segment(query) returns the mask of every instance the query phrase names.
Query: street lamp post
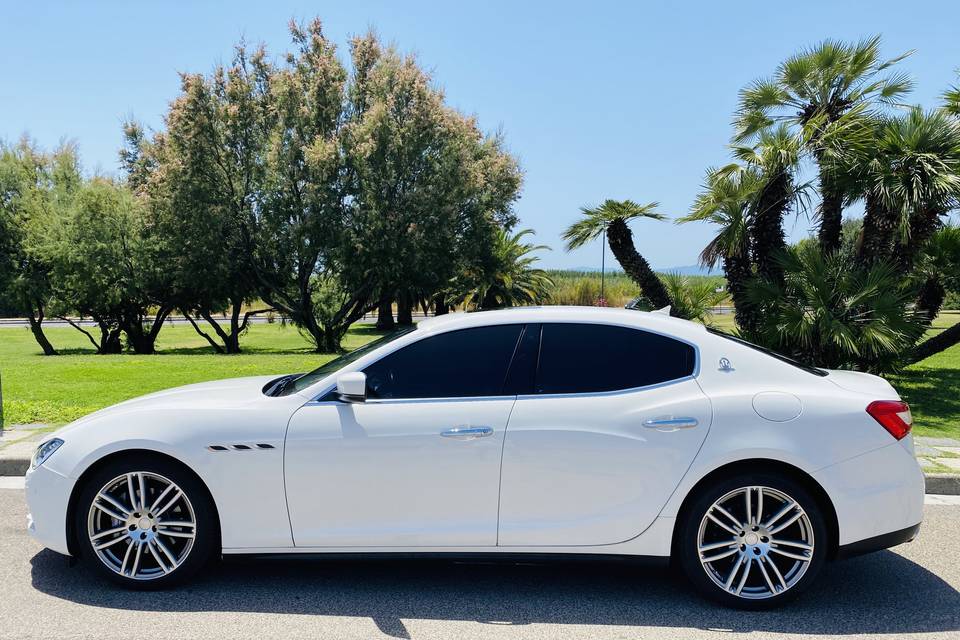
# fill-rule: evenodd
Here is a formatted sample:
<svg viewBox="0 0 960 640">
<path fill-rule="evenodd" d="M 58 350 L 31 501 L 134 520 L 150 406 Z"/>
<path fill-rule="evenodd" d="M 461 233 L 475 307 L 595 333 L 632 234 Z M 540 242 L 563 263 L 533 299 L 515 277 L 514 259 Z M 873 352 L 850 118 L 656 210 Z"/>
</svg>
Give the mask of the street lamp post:
<svg viewBox="0 0 960 640">
<path fill-rule="evenodd" d="M 604 236 L 602 241 L 601 254 L 601 288 L 599 302 L 599 306 L 606 306 L 605 294 L 605 290 L 604 286 L 605 282 L 605 249 L 607 242 L 607 229 L 605 225 L 604 230 Z"/>
</svg>

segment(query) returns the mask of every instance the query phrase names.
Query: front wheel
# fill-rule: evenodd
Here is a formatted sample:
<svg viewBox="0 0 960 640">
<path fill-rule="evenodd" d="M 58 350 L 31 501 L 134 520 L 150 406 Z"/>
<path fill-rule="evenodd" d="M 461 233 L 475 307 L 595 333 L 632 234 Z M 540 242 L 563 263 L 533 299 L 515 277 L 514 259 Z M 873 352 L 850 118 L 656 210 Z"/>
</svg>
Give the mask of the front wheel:
<svg viewBox="0 0 960 640">
<path fill-rule="evenodd" d="M 75 530 L 83 559 L 108 578 L 129 588 L 150 589 L 169 587 L 190 577 L 210 558 L 217 536 L 213 505 L 205 488 L 195 476 L 174 463 L 148 456 L 136 456 L 119 460 L 100 469 L 87 481 L 80 494 L 76 512 Z"/>
<path fill-rule="evenodd" d="M 736 475 L 723 480 L 699 493 L 688 510 L 677 539 L 679 560 L 688 578 L 705 595 L 727 606 L 749 609 L 772 608 L 796 596 L 812 583 L 822 567 L 828 548 L 828 535 L 822 509 L 803 486 L 789 478 L 768 473 Z"/>
</svg>

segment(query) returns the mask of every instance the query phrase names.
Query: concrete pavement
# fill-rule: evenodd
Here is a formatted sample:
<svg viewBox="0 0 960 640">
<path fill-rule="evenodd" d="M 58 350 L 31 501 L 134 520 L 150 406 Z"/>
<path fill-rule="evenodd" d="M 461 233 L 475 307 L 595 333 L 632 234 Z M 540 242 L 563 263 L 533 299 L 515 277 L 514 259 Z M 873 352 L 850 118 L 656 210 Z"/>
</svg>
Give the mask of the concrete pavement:
<svg viewBox="0 0 960 640">
<path fill-rule="evenodd" d="M 691 594 L 686 584 L 667 571 L 612 564 L 494 565 L 412 561 L 400 562 L 233 561 L 213 568 L 192 585 L 168 592 L 130 592 L 109 585 L 80 568 L 68 568 L 65 558 L 41 549 L 24 531 L 25 506 L 22 489 L 0 489 L 0 638 L 231 638 L 457 638 L 591 638 L 693 638 L 872 637 L 882 633 L 899 638 L 960 638 L 960 546 L 955 535 L 960 525 L 960 506 L 928 504 L 920 537 L 909 545 L 828 566 L 819 583 L 796 603 L 774 612 L 748 613 L 719 608 Z"/>
</svg>

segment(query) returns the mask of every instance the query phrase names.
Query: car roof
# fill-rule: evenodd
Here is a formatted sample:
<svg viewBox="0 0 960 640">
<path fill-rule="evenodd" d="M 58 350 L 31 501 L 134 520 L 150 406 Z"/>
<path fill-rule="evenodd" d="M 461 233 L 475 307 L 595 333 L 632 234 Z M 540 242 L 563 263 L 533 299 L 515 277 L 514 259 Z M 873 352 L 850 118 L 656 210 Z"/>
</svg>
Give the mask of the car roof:
<svg viewBox="0 0 960 640">
<path fill-rule="evenodd" d="M 659 312 L 649 312 L 618 308 L 575 306 L 530 306 L 487 311 L 451 313 L 424 319 L 418 323 L 418 329 L 431 333 L 497 324 L 557 322 L 575 322 L 626 325 L 689 338 L 702 337 L 706 332 L 704 325 L 675 317 Z"/>
</svg>

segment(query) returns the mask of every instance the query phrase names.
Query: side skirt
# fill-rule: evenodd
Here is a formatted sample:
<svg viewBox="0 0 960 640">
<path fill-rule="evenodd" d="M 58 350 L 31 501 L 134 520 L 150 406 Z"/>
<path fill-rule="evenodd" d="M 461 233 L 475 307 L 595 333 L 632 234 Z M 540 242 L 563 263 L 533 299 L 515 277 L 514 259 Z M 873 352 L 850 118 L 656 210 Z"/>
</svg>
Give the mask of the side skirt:
<svg viewBox="0 0 960 640">
<path fill-rule="evenodd" d="M 222 556 L 225 561 L 244 560 L 306 560 L 332 562 L 418 561 L 427 560 L 474 564 L 528 564 L 532 565 L 551 564 L 609 564 L 632 565 L 646 567 L 667 567 L 670 563 L 670 558 L 665 556 L 643 556 L 608 554 L 570 553 L 479 552 L 303 552 L 287 553 L 273 552 L 227 553 Z"/>
</svg>

